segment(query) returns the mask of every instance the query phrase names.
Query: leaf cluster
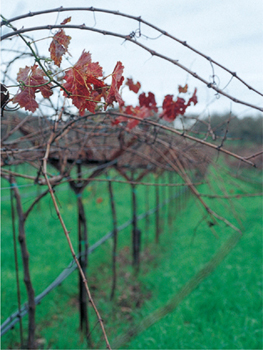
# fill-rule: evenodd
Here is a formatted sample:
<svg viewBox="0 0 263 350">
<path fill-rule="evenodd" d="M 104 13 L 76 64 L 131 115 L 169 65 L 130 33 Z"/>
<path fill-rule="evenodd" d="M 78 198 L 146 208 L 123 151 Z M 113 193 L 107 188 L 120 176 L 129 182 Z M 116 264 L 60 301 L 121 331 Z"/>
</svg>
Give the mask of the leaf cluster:
<svg viewBox="0 0 263 350">
<path fill-rule="evenodd" d="M 71 39 L 71 37 L 66 34 L 64 29 L 59 29 L 53 36 L 49 48 L 50 56 L 51 60 L 56 67 L 52 69 L 52 64 L 47 72 L 39 59 L 35 54 L 36 63 L 30 67 L 20 68 L 17 78 L 20 86 L 19 90 L 12 100 L 13 103 L 17 103 L 28 111 L 35 112 L 39 106 L 36 100 L 36 93 L 40 92 L 44 98 L 49 98 L 53 93 L 53 88 L 60 88 L 63 92 L 64 97 L 71 100 L 73 105 L 77 108 L 80 116 L 84 116 L 86 111 L 93 113 L 103 109 L 105 111 L 109 106 L 113 107 L 115 102 L 118 104 L 120 112 L 130 116 L 128 119 L 125 115 L 117 118 L 112 124 L 126 123 L 127 128 L 131 129 L 138 125 L 141 120 L 151 117 L 158 112 L 158 107 L 153 92 L 142 92 L 138 97 L 138 106 L 126 105 L 121 95 L 120 89 L 124 82 L 124 78 L 123 74 L 124 68 L 122 62 L 118 61 L 113 71 L 109 76 L 112 78 L 111 85 L 106 84 L 106 78 L 103 74 L 103 69 L 98 62 L 93 62 L 91 58 L 91 53 L 84 49 L 78 61 L 71 67 L 63 71 L 60 67 L 63 57 L 66 53 L 70 54 L 68 50 Z M 186 102 L 184 98 L 178 97 L 174 100 L 173 95 L 165 95 L 162 106 L 163 110 L 158 116 L 169 122 L 173 122 L 179 115 L 183 115 L 191 103 L 197 104 L 196 88 L 191 98 Z M 129 90 L 137 94 L 141 88 L 141 82 L 134 83 L 131 78 L 127 78 L 124 86 L 128 86 Z M 183 88 L 180 84 L 178 88 L 179 94 L 186 94 L 188 90 L 187 83 Z M 62 73 L 62 84 L 58 83 L 54 78 Z M 64 25 L 71 21 L 71 17 L 67 17 L 60 25 Z M 132 119 L 133 116 L 138 119 Z"/>
</svg>

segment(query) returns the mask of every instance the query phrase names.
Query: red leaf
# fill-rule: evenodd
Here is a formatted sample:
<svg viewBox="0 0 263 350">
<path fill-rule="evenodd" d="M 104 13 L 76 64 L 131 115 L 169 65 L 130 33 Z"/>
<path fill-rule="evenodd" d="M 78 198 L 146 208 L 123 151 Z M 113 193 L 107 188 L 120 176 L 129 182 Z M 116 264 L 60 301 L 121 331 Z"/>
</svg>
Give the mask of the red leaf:
<svg viewBox="0 0 263 350">
<path fill-rule="evenodd" d="M 13 103 L 18 103 L 22 107 L 29 111 L 34 112 L 38 108 L 38 104 L 35 99 L 35 94 L 36 90 L 40 90 L 41 93 L 44 98 L 49 98 L 53 93 L 51 89 L 51 83 L 47 84 L 46 75 L 42 70 L 38 68 L 37 64 L 33 65 L 35 66 L 30 67 L 26 66 L 25 68 L 20 68 L 17 77 L 17 81 L 21 83 L 22 82 L 24 86 L 21 87 L 19 92 L 15 95 L 13 99 L 12 98 Z"/>
<path fill-rule="evenodd" d="M 144 106 L 153 111 L 158 112 L 157 104 L 156 103 L 154 94 L 151 92 L 149 92 L 148 95 L 148 97 L 146 97 L 145 93 L 140 94 L 139 97 L 139 101 L 140 107 L 142 107 Z"/>
<path fill-rule="evenodd" d="M 187 106 L 190 106 L 190 104 L 192 101 L 194 105 L 196 105 L 198 101 L 197 98 L 196 93 L 197 91 L 196 87 L 192 96 L 189 100 Z"/>
<path fill-rule="evenodd" d="M 49 48 L 51 58 L 59 68 L 62 60 L 62 56 L 67 52 L 68 52 L 68 46 L 70 42 L 71 38 L 71 37 L 66 35 L 63 29 L 60 29 L 54 36 Z"/>
<path fill-rule="evenodd" d="M 71 21 L 71 16 L 63 20 L 60 24 L 62 25 L 66 24 Z"/>
<path fill-rule="evenodd" d="M 77 63 L 71 68 L 66 71 L 65 76 L 66 83 L 62 86 L 71 94 L 70 97 L 74 105 L 79 109 L 80 116 L 84 115 L 86 109 L 93 113 L 95 112 L 95 108 L 97 104 L 105 94 L 104 91 L 107 87 L 103 81 L 99 79 L 102 75 L 102 68 L 99 63 L 95 63 L 91 61 L 91 53 L 83 51 Z M 64 96 L 68 97 L 65 91 Z"/>
<path fill-rule="evenodd" d="M 187 107 L 189 107 L 192 101 L 194 104 L 194 106 L 197 102 L 197 97 L 196 95 L 197 89 L 195 89 L 193 95 L 189 100 L 187 104 L 185 104 L 185 100 L 181 98 L 177 97 L 177 101 L 173 101 L 173 95 L 166 95 L 163 102 L 163 111 L 160 115 L 160 118 L 162 118 L 167 121 L 171 122 L 175 120 L 175 118 L 179 115 L 184 115 L 185 111 L 186 111 Z"/>
<path fill-rule="evenodd" d="M 187 93 L 188 89 L 188 84 L 186 84 L 183 88 L 180 84 L 178 88 L 180 94 L 181 93 Z"/>
<path fill-rule="evenodd" d="M 104 108 L 106 111 L 106 109 L 108 105 L 112 105 L 114 101 L 119 103 L 120 107 L 124 105 L 124 102 L 121 96 L 118 91 L 123 82 L 124 78 L 123 75 L 122 77 L 124 67 L 120 61 L 118 61 L 116 65 L 112 74 L 112 83 L 110 87 L 109 92 L 106 99 L 106 104 Z"/>
<path fill-rule="evenodd" d="M 103 202 L 103 198 L 99 197 L 96 199 L 96 203 L 99 204 Z"/>
<path fill-rule="evenodd" d="M 141 88 L 141 84 L 138 82 L 135 84 L 134 84 L 132 79 L 128 78 L 127 79 L 126 84 L 129 88 L 129 90 L 134 91 L 132 92 L 138 93 L 139 89 Z"/>
<path fill-rule="evenodd" d="M 171 122 L 174 121 L 177 116 L 181 114 L 182 115 L 184 114 L 186 106 L 185 105 L 185 100 L 181 98 L 177 98 L 177 100 L 175 101 L 173 101 L 173 95 L 166 95 L 163 102 L 163 111 L 160 116 L 162 118 L 167 121 Z"/>
</svg>

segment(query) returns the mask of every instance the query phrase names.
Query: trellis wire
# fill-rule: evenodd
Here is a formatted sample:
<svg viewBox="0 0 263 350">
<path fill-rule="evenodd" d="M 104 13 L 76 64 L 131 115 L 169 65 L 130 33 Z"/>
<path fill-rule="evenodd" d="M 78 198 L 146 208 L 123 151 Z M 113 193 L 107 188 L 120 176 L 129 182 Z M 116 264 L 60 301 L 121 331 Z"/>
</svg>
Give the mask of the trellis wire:
<svg viewBox="0 0 263 350">
<path fill-rule="evenodd" d="M 38 305 L 45 296 L 64 281 L 70 274 L 76 270 L 77 266 L 73 259 L 70 263 L 52 283 L 41 293 L 35 297 L 35 304 Z M 23 317 L 27 314 L 28 310 L 27 302 L 25 303 L 21 309 L 21 312 L 17 311 L 12 314 L 6 319 L 1 326 L 1 336 L 2 336 L 15 326 L 16 323 Z M 165 201 L 159 204 L 158 206 L 151 209 L 147 212 L 145 212 L 137 216 L 137 221 L 144 219 L 144 218 L 153 214 L 174 199 L 178 197 L 182 194 L 189 189 L 187 185 L 179 191 L 174 195 L 170 197 Z M 114 235 L 114 230 L 109 232 L 104 236 L 100 239 L 88 249 L 88 255 L 92 253 L 96 249 Z M 123 230 L 129 226 L 134 222 L 132 218 L 121 225 L 117 227 L 117 231 L 119 232 Z M 78 260 L 80 257 L 78 254 L 77 256 Z"/>
</svg>

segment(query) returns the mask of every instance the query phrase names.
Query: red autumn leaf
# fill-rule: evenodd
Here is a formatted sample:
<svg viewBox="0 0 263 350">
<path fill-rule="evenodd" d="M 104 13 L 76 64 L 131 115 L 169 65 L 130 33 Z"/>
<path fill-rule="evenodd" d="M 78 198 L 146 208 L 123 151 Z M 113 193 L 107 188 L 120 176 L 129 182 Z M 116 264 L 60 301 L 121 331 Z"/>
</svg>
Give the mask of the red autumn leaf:
<svg viewBox="0 0 263 350">
<path fill-rule="evenodd" d="M 160 115 L 160 118 L 162 118 L 167 121 L 171 122 L 175 120 L 175 118 L 179 115 L 184 115 L 185 111 L 186 111 L 187 107 L 189 107 L 192 101 L 194 104 L 194 106 L 197 102 L 197 97 L 196 95 L 197 89 L 195 89 L 193 94 L 191 98 L 189 100 L 187 104 L 186 104 L 184 99 L 177 97 L 177 101 L 173 101 L 173 95 L 166 95 L 163 102 L 163 111 Z"/>
<path fill-rule="evenodd" d="M 157 104 L 156 103 L 154 94 L 151 92 L 149 92 L 147 97 L 145 93 L 140 94 L 139 97 L 139 103 L 140 107 L 142 107 L 144 106 L 153 111 L 158 112 Z"/>
<path fill-rule="evenodd" d="M 197 91 L 196 87 L 192 96 L 189 100 L 187 106 L 190 106 L 190 104 L 192 101 L 194 105 L 196 105 L 198 101 L 197 98 L 196 93 Z"/>
<path fill-rule="evenodd" d="M 112 105 L 114 101 L 119 103 L 120 107 L 124 106 L 124 102 L 119 92 L 119 89 L 123 82 L 124 78 L 123 75 L 122 77 L 124 67 L 120 61 L 118 61 L 116 65 L 112 74 L 112 83 L 110 87 L 109 92 L 106 99 L 106 104 L 104 108 L 106 111 L 106 109 L 108 105 Z"/>
<path fill-rule="evenodd" d="M 161 113 L 160 118 L 162 118 L 167 121 L 171 122 L 175 120 L 175 118 L 179 115 L 183 115 L 185 112 L 185 108 L 186 108 L 185 104 L 185 100 L 181 98 L 177 98 L 177 100 L 175 101 L 173 101 L 173 95 L 166 95 L 163 102 L 163 112 Z"/>
<path fill-rule="evenodd" d="M 71 20 L 71 16 L 63 20 L 60 24 L 63 25 L 69 23 Z"/>
<path fill-rule="evenodd" d="M 49 48 L 51 58 L 59 68 L 62 60 L 62 56 L 67 52 L 68 52 L 68 46 L 70 42 L 71 38 L 71 37 L 66 35 L 64 29 L 60 29 L 54 36 Z"/>
<path fill-rule="evenodd" d="M 127 79 L 126 84 L 124 84 L 128 86 L 130 91 L 132 91 L 136 93 L 138 93 L 138 92 L 141 87 L 141 85 L 138 81 L 135 85 L 132 79 L 128 78 Z"/>
<path fill-rule="evenodd" d="M 71 95 L 70 96 L 74 105 L 79 109 L 80 116 L 84 115 L 86 109 L 93 113 L 95 112 L 95 108 L 97 104 L 105 94 L 104 90 L 108 88 L 103 81 L 98 78 L 103 77 L 102 68 L 97 61 L 96 63 L 91 61 L 91 53 L 83 51 L 77 63 L 71 68 L 66 71 L 64 79 L 67 81 L 63 86 Z M 64 96 L 68 97 L 65 91 Z"/>
<path fill-rule="evenodd" d="M 38 104 L 35 99 L 36 90 L 39 90 L 44 98 L 49 98 L 53 93 L 51 89 L 51 84 L 47 82 L 47 78 L 44 72 L 35 64 L 34 66 L 30 67 L 26 66 L 25 68 L 20 68 L 17 77 L 17 81 L 23 84 L 21 87 L 19 92 L 15 95 L 13 99 L 12 98 L 13 103 L 18 103 L 22 107 L 29 111 L 34 112 L 38 108 Z"/>
<path fill-rule="evenodd" d="M 186 84 L 183 88 L 180 84 L 178 88 L 180 94 L 181 93 L 187 93 L 188 89 L 188 84 Z"/>
</svg>

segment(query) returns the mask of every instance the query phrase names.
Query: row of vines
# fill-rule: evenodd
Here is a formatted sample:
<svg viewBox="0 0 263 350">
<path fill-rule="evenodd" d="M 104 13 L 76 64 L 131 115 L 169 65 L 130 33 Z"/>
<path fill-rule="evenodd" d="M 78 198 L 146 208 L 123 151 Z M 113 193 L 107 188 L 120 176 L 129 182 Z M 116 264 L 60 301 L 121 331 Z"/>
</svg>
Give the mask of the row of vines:
<svg viewBox="0 0 263 350">
<path fill-rule="evenodd" d="M 18 238 L 21 251 L 24 278 L 27 294 L 27 306 L 23 306 L 18 294 L 19 310 L 8 318 L 2 325 L 2 333 L 7 332 L 16 322 L 20 321 L 21 346 L 31 349 L 36 348 L 35 330 L 36 326 L 35 317 L 36 307 L 40 300 L 35 294 L 30 272 L 30 257 L 27 245 L 27 233 L 25 227 L 35 206 L 46 196 L 50 197 L 73 259 L 72 272 L 77 267 L 79 275 L 79 291 L 80 329 L 89 342 L 90 328 L 87 311 L 91 307 L 96 315 L 107 349 L 118 348 L 142 330 L 147 328 L 176 306 L 214 270 L 242 237 L 241 229 L 206 202 L 207 197 L 217 197 L 212 193 L 203 196 L 198 189 L 199 184 L 207 183 L 206 173 L 209 166 L 215 164 L 214 157 L 222 154 L 251 168 L 255 167 L 262 150 L 244 156 L 228 149 L 225 145 L 228 140 L 228 127 L 234 116 L 229 112 L 229 119 L 212 128 L 210 123 L 186 113 L 194 109 L 198 101 L 198 90 L 186 83 L 177 86 L 177 90 L 165 95 L 161 106 L 157 105 L 154 91 L 142 92 L 143 83 L 124 75 L 125 62 L 117 61 L 111 72 L 105 72 L 100 63 L 92 61 L 92 54 L 84 47 L 80 56 L 72 63 L 70 30 L 90 32 L 114 37 L 136 45 L 151 55 L 183 70 L 219 95 L 257 111 L 263 112 L 263 108 L 237 98 L 218 87 L 213 78 L 209 80 L 192 71 L 173 57 L 168 57 L 145 45 L 139 40 L 143 34 L 142 25 L 149 27 L 165 37 L 185 47 L 210 63 L 211 67 L 218 67 L 228 74 L 255 94 L 262 96 L 263 94 L 248 84 L 238 75 L 181 40 L 141 18 L 118 12 L 93 8 L 61 8 L 26 14 L 8 20 L 2 15 L 1 27 L 5 26 L 9 30 L 1 36 L 3 50 L 10 55 L 4 64 L 1 88 L 2 133 L 1 144 L 1 176 L 10 184 L 14 242 Z M 192 278 L 170 302 L 168 306 L 145 319 L 126 336 L 108 340 L 104 319 L 94 301 L 89 285 L 89 277 L 87 273 L 88 257 L 91 250 L 88 234 L 88 221 L 82 196 L 87 186 L 104 181 L 108 184 L 113 230 L 98 242 L 97 246 L 109 238 L 113 238 L 112 265 L 112 285 L 109 298 L 114 299 L 117 283 L 116 259 L 119 228 L 117 224 L 116 207 L 112 183 L 128 183 L 131 188 L 132 219 L 127 223 L 132 225 L 131 243 L 132 263 L 135 275 L 140 272 L 141 237 L 142 233 L 138 225 L 138 201 L 136 195 L 136 186 L 156 187 L 155 208 L 146 200 L 145 218 L 155 213 L 155 239 L 157 244 L 160 238 L 160 208 L 164 205 L 169 206 L 169 223 L 173 218 L 173 204 L 180 195 L 183 199 L 191 193 L 200 207 L 200 221 L 205 220 L 216 236 L 216 230 L 221 224 L 231 229 L 232 234 L 211 260 Z M 33 27 L 16 28 L 20 21 L 38 16 L 40 22 L 47 13 L 61 13 L 83 11 L 119 16 L 132 20 L 138 28 L 128 35 L 78 24 L 71 24 L 71 17 L 67 17 L 58 24 L 46 24 Z M 73 249 L 72 235 L 63 218 L 56 195 L 56 189 L 66 183 L 76 198 L 78 218 L 75 230 L 78 238 L 78 252 Z M 38 188 L 44 188 L 25 208 L 22 203 L 19 183 L 20 179 Z M 137 96 L 137 105 L 127 104 L 122 96 L 124 88 Z M 24 345 L 21 319 L 28 312 L 28 324 L 27 341 Z M 166 188 L 170 195 L 160 200 L 159 188 Z M 48 52 L 43 52 L 41 41 L 48 42 Z M 216 136 L 216 129 L 224 130 L 223 136 Z M 181 126 L 175 128 L 174 122 L 181 120 Z M 17 42 L 22 43 L 22 49 L 15 49 Z M 172 193 L 175 188 L 181 189 L 180 193 Z M 18 234 L 16 238 L 16 219 L 18 223 Z M 198 125 L 202 125 L 202 131 L 198 132 Z M 16 266 L 20 263 L 15 254 Z M 20 282 L 17 273 L 17 289 Z M 223 171 L 217 164 L 218 171 Z M 49 33 L 42 36 L 43 31 Z"/>
</svg>

